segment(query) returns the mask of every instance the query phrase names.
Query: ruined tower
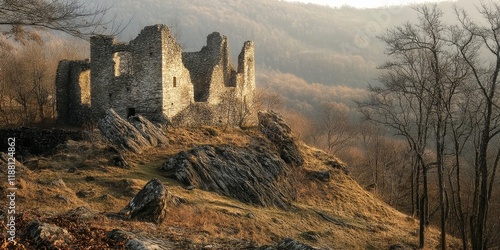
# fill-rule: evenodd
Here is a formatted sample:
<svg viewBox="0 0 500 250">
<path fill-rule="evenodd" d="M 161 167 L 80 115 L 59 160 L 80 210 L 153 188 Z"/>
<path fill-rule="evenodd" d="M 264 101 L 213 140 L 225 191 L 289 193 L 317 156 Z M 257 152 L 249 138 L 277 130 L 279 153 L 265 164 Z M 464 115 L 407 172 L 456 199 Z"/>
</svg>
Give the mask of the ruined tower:
<svg viewBox="0 0 500 250">
<path fill-rule="evenodd" d="M 154 25 L 145 27 L 136 38 L 127 43 L 119 43 L 111 36 L 95 36 L 91 38 L 91 60 L 87 67 L 90 71 L 90 104 L 94 118 L 103 117 L 106 110 L 112 108 L 123 118 L 138 114 L 157 122 L 168 122 L 173 125 L 184 126 L 215 125 L 242 125 L 251 126 L 256 124 L 257 120 L 253 106 L 253 93 L 255 88 L 254 57 L 253 42 L 245 43 L 239 56 L 237 71 L 229 62 L 229 46 L 227 37 L 215 32 L 207 36 L 207 45 L 197 52 L 183 52 L 166 25 Z M 57 78 L 58 94 L 58 109 L 60 118 L 64 118 L 71 109 L 67 101 L 68 97 L 66 89 L 75 89 L 71 86 L 82 85 L 79 78 Z M 60 70 L 66 67 L 66 71 L 78 70 L 75 65 L 60 64 Z"/>
</svg>

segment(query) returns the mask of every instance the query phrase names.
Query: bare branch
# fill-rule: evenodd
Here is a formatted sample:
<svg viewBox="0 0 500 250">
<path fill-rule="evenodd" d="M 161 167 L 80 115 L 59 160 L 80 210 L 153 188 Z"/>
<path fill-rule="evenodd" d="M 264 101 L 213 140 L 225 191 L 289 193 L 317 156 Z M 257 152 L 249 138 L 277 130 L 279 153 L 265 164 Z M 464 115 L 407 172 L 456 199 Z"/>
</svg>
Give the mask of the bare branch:
<svg viewBox="0 0 500 250">
<path fill-rule="evenodd" d="M 86 38 L 92 35 L 99 34 L 104 34 L 115 35 L 122 31 L 121 25 L 115 26 L 115 17 L 107 18 L 110 7 L 107 7 L 83 2 L 76 0 L 0 0 L 0 25 L 9 26 L 12 28 L 4 34 L 11 34 L 15 35 L 27 31 L 23 29 L 19 29 L 19 27 L 28 26 L 37 29 L 46 29 L 60 31 L 77 37 Z M 111 24 L 112 26 L 111 31 L 106 27 Z"/>
</svg>

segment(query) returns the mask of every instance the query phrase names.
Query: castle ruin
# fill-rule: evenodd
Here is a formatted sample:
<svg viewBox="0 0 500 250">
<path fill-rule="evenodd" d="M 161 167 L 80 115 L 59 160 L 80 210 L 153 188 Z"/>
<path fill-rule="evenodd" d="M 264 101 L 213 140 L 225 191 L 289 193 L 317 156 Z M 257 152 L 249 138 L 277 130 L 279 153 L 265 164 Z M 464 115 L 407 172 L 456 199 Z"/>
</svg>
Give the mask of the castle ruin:
<svg viewBox="0 0 500 250">
<path fill-rule="evenodd" d="M 215 32 L 207 36 L 207 45 L 197 52 L 183 52 L 166 25 L 155 25 L 145 27 L 136 38 L 127 43 L 120 43 L 110 36 L 95 36 L 90 38 L 91 59 L 86 61 L 60 61 L 56 76 L 58 120 L 64 124 L 81 124 L 92 118 L 102 118 L 106 110 L 111 108 L 123 118 L 139 114 L 155 122 L 168 123 L 176 126 L 227 125 L 252 126 L 257 123 L 256 113 L 252 105 L 255 87 L 254 44 L 250 41 L 245 42 L 238 59 L 238 65 L 236 69 L 229 63 L 229 47 L 227 37 Z"/>
</svg>

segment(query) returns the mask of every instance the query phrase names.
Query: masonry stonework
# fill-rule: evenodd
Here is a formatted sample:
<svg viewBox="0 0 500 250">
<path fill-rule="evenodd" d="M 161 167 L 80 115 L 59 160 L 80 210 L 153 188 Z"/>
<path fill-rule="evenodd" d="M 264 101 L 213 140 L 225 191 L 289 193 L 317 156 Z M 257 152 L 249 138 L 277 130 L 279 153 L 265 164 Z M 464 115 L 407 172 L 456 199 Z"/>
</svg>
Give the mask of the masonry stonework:
<svg viewBox="0 0 500 250">
<path fill-rule="evenodd" d="M 90 107 L 93 117 L 102 119 L 107 109 L 112 108 L 119 115 L 125 118 L 129 116 L 139 114 L 153 121 L 179 126 L 224 125 L 253 126 L 257 124 L 257 116 L 252 104 L 255 87 L 254 42 L 246 41 L 239 56 L 237 71 L 229 62 L 229 46 L 227 37 L 215 32 L 207 36 L 207 44 L 198 52 L 183 52 L 166 25 L 146 26 L 136 38 L 127 43 L 121 43 L 109 36 L 95 36 L 91 38 L 91 62 L 62 61 L 59 65 L 57 76 L 57 107 L 59 120 L 64 123 L 78 123 L 85 118 L 75 112 L 77 105 Z"/>
<path fill-rule="evenodd" d="M 64 60 L 59 63 L 56 75 L 56 110 L 58 114 L 58 121 L 61 123 L 71 125 L 78 125 L 84 123 L 86 119 L 89 119 L 90 115 L 90 65 L 88 61 L 68 61 Z"/>
</svg>

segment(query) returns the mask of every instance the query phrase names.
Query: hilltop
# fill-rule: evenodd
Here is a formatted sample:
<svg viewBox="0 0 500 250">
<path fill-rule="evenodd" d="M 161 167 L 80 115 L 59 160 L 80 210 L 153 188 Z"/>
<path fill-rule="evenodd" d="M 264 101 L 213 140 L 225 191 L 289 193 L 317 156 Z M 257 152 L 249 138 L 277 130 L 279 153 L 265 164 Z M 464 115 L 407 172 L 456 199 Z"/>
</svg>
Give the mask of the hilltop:
<svg viewBox="0 0 500 250">
<path fill-rule="evenodd" d="M 86 140 L 69 140 L 61 144 L 50 154 L 27 157 L 23 163 L 17 166 L 17 227 L 19 239 L 16 249 L 32 249 L 51 244 L 66 249 L 110 249 L 122 248 L 131 241 L 158 246 L 168 249 L 280 249 L 277 245 L 302 244 L 323 249 L 410 249 L 416 247 L 418 223 L 415 219 L 392 208 L 364 189 L 349 176 L 347 166 L 333 156 L 298 141 L 289 140 L 289 131 L 279 118 L 263 123 L 261 117 L 261 128 L 248 129 L 212 127 L 190 128 L 165 128 L 163 132 L 168 142 L 161 147 L 149 147 L 140 154 L 122 150 L 103 141 L 95 134 Z M 119 213 L 148 182 L 156 177 L 168 191 L 168 201 L 165 220 L 158 224 L 125 218 Z M 36 237 L 32 230 L 47 230 L 51 227 L 57 232 L 53 242 Z M 257 163 L 244 172 L 231 173 L 231 164 L 240 161 Z M 257 178 L 257 182 L 245 181 L 225 191 L 223 186 L 233 182 L 221 183 L 227 175 L 236 181 L 242 178 Z M 430 227 L 426 244 L 430 249 L 437 247 L 439 239 L 438 231 Z M 198 171 L 182 176 L 181 169 L 168 173 L 169 166 L 184 166 Z M 196 179 L 200 167 L 211 165 L 207 175 Z M 457 241 L 450 239 L 450 248 L 457 247 Z M 210 186 L 211 177 L 217 183 L 216 188 Z M 246 190 L 238 191 L 236 187 L 246 185 Z M 255 193 L 248 200 L 245 195 Z M 6 168 L 2 159 L 2 171 Z M 2 191 L 6 191 L 6 185 L 2 185 Z M 7 205 L 2 199 L 2 207 Z"/>
</svg>

